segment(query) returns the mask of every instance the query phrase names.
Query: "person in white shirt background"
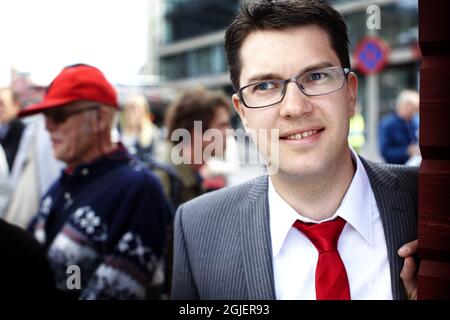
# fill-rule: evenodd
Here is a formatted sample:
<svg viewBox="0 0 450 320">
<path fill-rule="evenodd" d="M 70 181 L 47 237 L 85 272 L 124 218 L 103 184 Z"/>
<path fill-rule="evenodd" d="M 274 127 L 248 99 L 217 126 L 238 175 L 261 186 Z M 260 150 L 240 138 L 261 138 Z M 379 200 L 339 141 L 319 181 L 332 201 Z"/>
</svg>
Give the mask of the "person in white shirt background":
<svg viewBox="0 0 450 320">
<path fill-rule="evenodd" d="M 26 228 L 32 217 L 37 211 L 40 199 L 60 173 L 64 165 L 55 159 L 52 152 L 50 138 L 46 130 L 42 116 L 35 116 L 23 122 L 17 119 L 17 114 L 21 108 L 21 100 L 18 94 L 10 87 L 0 88 L 0 124 L 9 132 L 12 128 L 17 132 L 13 135 L 7 134 L 1 144 L 5 143 L 6 149 L 0 145 L 0 218 L 24 228 Z M 14 139 L 6 141 L 8 137 Z"/>
</svg>

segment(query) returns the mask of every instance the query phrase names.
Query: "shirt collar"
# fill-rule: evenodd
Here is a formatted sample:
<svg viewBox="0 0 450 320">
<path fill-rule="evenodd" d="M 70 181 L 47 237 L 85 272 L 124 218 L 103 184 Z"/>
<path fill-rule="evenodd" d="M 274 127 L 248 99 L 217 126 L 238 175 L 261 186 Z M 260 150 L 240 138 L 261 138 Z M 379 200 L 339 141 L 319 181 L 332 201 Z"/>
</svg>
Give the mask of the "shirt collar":
<svg viewBox="0 0 450 320">
<path fill-rule="evenodd" d="M 355 151 L 351 149 L 352 158 L 356 165 L 356 170 L 351 183 L 339 207 L 332 217 L 319 221 L 315 221 L 299 214 L 281 197 L 275 189 L 270 178 L 268 180 L 268 192 L 270 219 L 270 225 L 273 257 L 277 256 L 281 250 L 288 233 L 297 219 L 306 222 L 318 223 L 332 220 L 339 216 L 346 220 L 368 243 L 373 244 L 373 202 L 372 191 L 367 174 L 363 165 Z"/>
<path fill-rule="evenodd" d="M 367 173 L 361 161 L 355 151 L 351 149 L 352 158 L 356 166 L 356 171 L 351 183 L 342 201 L 333 218 L 339 216 L 346 220 L 368 243 L 373 244 L 373 228 L 374 202 L 373 193 Z"/>
<path fill-rule="evenodd" d="M 115 165 L 117 163 L 121 163 L 125 161 L 132 161 L 132 160 L 123 144 L 118 142 L 117 145 L 114 149 L 109 152 L 104 154 L 88 163 L 84 163 L 80 164 L 74 168 L 72 167 L 67 167 L 63 169 L 63 176 L 82 175 L 86 172 L 91 172 L 95 170 L 102 169 L 108 170 L 107 167 L 111 165 Z"/>
</svg>

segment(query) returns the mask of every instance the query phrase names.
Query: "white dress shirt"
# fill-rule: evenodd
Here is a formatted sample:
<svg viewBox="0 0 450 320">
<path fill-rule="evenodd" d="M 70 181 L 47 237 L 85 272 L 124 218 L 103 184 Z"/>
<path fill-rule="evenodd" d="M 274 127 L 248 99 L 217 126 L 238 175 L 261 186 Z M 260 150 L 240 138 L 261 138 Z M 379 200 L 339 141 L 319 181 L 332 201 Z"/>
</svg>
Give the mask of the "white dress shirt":
<svg viewBox="0 0 450 320">
<path fill-rule="evenodd" d="M 318 257 L 318 251 L 305 235 L 292 226 L 297 219 L 302 221 L 318 223 L 335 219 L 338 215 L 347 221 L 338 242 L 338 250 L 346 268 L 350 287 L 351 299 L 371 299 L 392 300 L 392 294 L 391 281 L 385 236 L 376 201 L 366 171 L 357 155 L 352 151 L 352 156 L 356 164 L 356 172 L 339 208 L 331 218 L 320 221 L 314 221 L 300 215 L 277 193 L 270 179 L 268 195 L 270 215 L 270 228 L 272 243 L 272 254 L 276 295 L 278 300 L 315 300 L 315 273 Z"/>
</svg>

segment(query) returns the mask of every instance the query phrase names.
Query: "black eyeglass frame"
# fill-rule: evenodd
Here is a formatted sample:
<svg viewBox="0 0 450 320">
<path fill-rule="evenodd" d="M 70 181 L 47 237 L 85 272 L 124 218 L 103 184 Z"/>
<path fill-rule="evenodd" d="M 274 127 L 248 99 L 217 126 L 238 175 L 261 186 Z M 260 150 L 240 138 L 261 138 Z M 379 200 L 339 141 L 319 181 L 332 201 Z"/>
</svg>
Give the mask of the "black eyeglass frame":
<svg viewBox="0 0 450 320">
<path fill-rule="evenodd" d="M 329 94 L 336 91 L 341 90 L 347 80 L 347 77 L 350 72 L 350 68 L 342 67 L 326 67 L 324 68 L 320 68 L 306 72 L 306 74 L 325 69 L 336 68 L 340 68 L 343 72 L 345 78 L 341 86 L 329 92 L 318 94 L 309 94 L 305 93 L 303 88 L 301 86 L 297 81 L 300 78 L 305 75 L 305 73 L 283 80 L 277 79 L 270 79 L 251 83 L 240 88 L 237 93 L 238 97 L 245 107 L 253 109 L 256 109 L 269 107 L 279 103 L 284 99 L 286 93 L 287 83 L 294 82 L 302 93 L 306 96 L 317 96 Z M 263 83 L 265 82 L 277 82 L 283 85 L 282 95 L 280 100 L 274 103 L 266 105 L 256 107 L 247 105 L 244 98 L 242 93 L 244 89 L 259 83 Z"/>
</svg>

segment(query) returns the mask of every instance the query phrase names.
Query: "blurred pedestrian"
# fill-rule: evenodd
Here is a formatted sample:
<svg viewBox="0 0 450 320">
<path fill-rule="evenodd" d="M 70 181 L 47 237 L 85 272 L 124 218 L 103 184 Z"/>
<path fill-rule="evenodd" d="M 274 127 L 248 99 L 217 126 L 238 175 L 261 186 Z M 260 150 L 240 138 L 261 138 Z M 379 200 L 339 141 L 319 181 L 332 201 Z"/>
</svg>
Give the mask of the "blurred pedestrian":
<svg viewBox="0 0 450 320">
<path fill-rule="evenodd" d="M 193 89 L 185 92 L 173 103 L 169 107 L 166 114 L 165 124 L 168 132 L 163 161 L 170 164 L 173 171 L 160 165 L 152 168 L 160 178 L 166 195 L 175 210 L 180 204 L 192 199 L 208 191 L 208 187 L 220 188 L 224 185 L 214 185 L 206 183 L 212 176 L 202 177 L 201 171 L 208 159 L 219 154 L 224 154 L 226 149 L 226 130 L 230 128 L 230 112 L 228 101 L 222 93 L 214 92 L 203 89 Z M 166 273 L 168 281 L 171 277 L 172 245 L 173 232 L 171 223 L 167 231 L 169 240 L 167 251 L 167 259 L 168 263 Z M 169 280 L 166 284 L 166 293 L 169 294 L 170 283 Z M 206 138 L 205 133 L 209 131 L 211 135 Z"/>
<path fill-rule="evenodd" d="M 358 154 L 362 152 L 365 144 L 365 121 L 363 116 L 361 112 L 359 104 L 357 104 L 355 109 L 355 113 L 350 119 L 349 134 L 348 138 L 349 144 Z"/>
<path fill-rule="evenodd" d="M 218 153 L 206 160 L 205 165 L 201 168 L 200 172 L 208 190 L 216 190 L 229 185 L 230 176 L 236 173 L 239 168 L 239 155 L 238 144 L 234 135 L 230 133 L 226 135 L 226 148 L 220 154 Z"/>
<path fill-rule="evenodd" d="M 418 123 L 417 116 L 419 109 L 419 95 L 416 91 L 410 90 L 403 90 L 398 96 L 396 102 L 396 108 L 394 112 L 384 117 L 380 124 L 380 146 L 381 154 L 387 163 L 398 164 L 404 164 L 412 157 L 421 155 L 418 143 Z"/>
<path fill-rule="evenodd" d="M 158 144 L 161 139 L 160 129 L 152 122 L 152 115 L 149 104 L 143 95 L 134 95 L 129 97 L 128 97 L 124 105 L 122 121 L 120 122 L 121 136 L 121 140 L 131 155 L 133 155 L 145 162 L 154 157 Z"/>
<path fill-rule="evenodd" d="M 18 94 L 10 88 L 0 88 L 0 143 L 5 153 L 10 173 L 19 147 L 20 142 L 25 126 L 20 119 L 16 118 L 20 108 L 20 103 Z"/>
<path fill-rule="evenodd" d="M 42 115 L 37 115 L 28 119 L 25 127 L 13 167 L 8 179 L 10 190 L 10 195 L 4 213 L 3 218 L 7 221 L 16 225 L 26 228 L 39 207 L 40 200 L 59 175 L 63 167 L 63 163 L 55 158 L 53 154 L 49 135 L 45 128 L 44 119 Z"/>
<path fill-rule="evenodd" d="M 180 181 L 179 197 L 176 201 L 175 207 L 208 191 L 205 179 L 201 174 L 201 170 L 211 157 L 223 155 L 226 151 L 227 137 L 226 130 L 230 128 L 230 111 L 226 97 L 221 93 L 209 91 L 204 89 L 192 89 L 182 94 L 167 110 L 165 123 L 167 130 L 167 142 L 163 160 L 173 165 Z M 157 171 L 161 178 L 166 195 L 171 196 L 170 179 L 165 172 Z M 208 131 L 216 133 L 215 138 L 203 136 Z M 177 140 L 183 132 L 188 134 L 190 139 L 183 139 Z M 179 160 L 173 158 L 179 155 Z"/>
<path fill-rule="evenodd" d="M 111 130 L 118 105 L 116 91 L 97 68 L 82 64 L 65 67 L 49 86 L 42 102 L 24 108 L 18 116 L 44 113 L 46 125 L 50 135 L 55 156 L 67 165 L 60 177 L 51 187 L 42 200 L 40 208 L 29 228 L 45 249 L 54 274 L 57 286 L 68 298 L 91 299 L 134 299 L 157 298 L 162 281 L 163 260 L 162 256 L 165 243 L 165 218 L 169 209 L 158 180 L 152 173 L 136 163 L 121 144 L 114 144 L 111 140 Z M 80 281 L 72 283 L 72 275 Z M 80 274 L 71 274 L 78 269 Z"/>
<path fill-rule="evenodd" d="M 20 109 L 20 103 L 18 93 L 8 87 L 0 88 L 0 217 L 3 217 L 9 205 L 11 194 L 13 190 L 13 186 L 10 180 L 10 176 L 15 160 L 25 126 L 17 117 L 17 115 Z"/>
<path fill-rule="evenodd" d="M 1 257 L 0 270 L 0 280 L 2 292 L 2 298 L 3 302 L 10 300 L 16 301 L 23 305 L 30 301 L 42 301 L 40 300 L 53 301 L 57 297 L 57 293 L 53 275 L 47 260 L 43 249 L 35 239 L 28 233 L 24 230 L 16 226 L 10 224 L 0 219 L 0 253 Z"/>
<path fill-rule="evenodd" d="M 19 94 L 12 89 L 8 87 L 0 90 L 0 130 L 4 136 L 0 139 L 1 143 L 0 167 L 4 167 L 3 174 L 0 174 L 0 216 L 7 221 L 25 228 L 38 208 L 40 198 L 57 176 L 61 168 L 61 164 L 52 155 L 49 135 L 45 130 L 42 117 L 38 116 L 25 124 L 16 117 L 21 108 Z M 1 165 L 3 156 L 7 160 L 6 164 Z"/>
</svg>

